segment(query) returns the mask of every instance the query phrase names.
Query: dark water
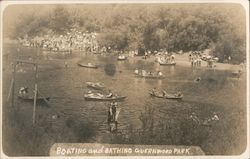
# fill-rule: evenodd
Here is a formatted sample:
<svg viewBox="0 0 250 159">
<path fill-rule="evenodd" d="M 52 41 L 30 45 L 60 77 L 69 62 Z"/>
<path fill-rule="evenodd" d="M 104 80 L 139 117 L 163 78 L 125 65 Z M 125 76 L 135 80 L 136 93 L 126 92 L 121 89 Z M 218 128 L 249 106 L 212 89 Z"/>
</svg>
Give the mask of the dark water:
<svg viewBox="0 0 250 159">
<path fill-rule="evenodd" d="M 231 79 L 231 71 L 221 71 L 178 66 L 160 66 L 152 60 L 144 60 L 138 57 L 134 58 L 130 58 L 126 61 L 117 61 L 115 55 L 94 55 L 80 52 L 68 55 L 60 53 L 46 53 L 41 50 L 33 48 L 19 47 L 21 51 L 17 52 L 17 46 L 9 45 L 5 45 L 3 56 L 3 93 L 6 99 L 9 89 L 11 76 L 10 71 L 12 60 L 17 57 L 21 59 L 36 59 L 37 54 L 39 66 L 38 72 L 39 76 L 38 85 L 39 90 L 44 94 L 51 97 L 50 103 L 50 107 L 38 107 L 37 121 L 42 117 L 51 122 L 54 129 L 61 132 L 64 128 L 65 122 L 69 119 L 84 123 L 91 120 L 96 126 L 97 132 L 97 136 L 107 133 L 107 110 L 110 103 L 106 102 L 84 101 L 83 94 L 89 90 L 85 85 L 86 81 L 98 82 L 102 82 L 107 88 L 120 95 L 128 96 L 125 100 L 118 103 L 121 110 L 119 118 L 119 129 L 121 130 L 130 127 L 137 129 L 141 127 L 140 115 L 145 112 L 145 107 L 151 107 L 155 109 L 154 118 L 157 120 L 187 120 L 191 113 L 195 112 L 200 119 L 204 120 L 212 116 L 215 111 L 220 119 L 219 124 L 224 127 L 225 131 L 230 127 L 231 117 L 236 113 L 241 112 L 245 115 L 245 81 L 244 77 L 237 79 Z M 34 87 L 34 74 L 33 67 L 27 65 L 17 66 L 16 85 L 16 92 L 22 86 L 28 86 L 31 91 Z M 169 100 L 150 97 L 148 91 L 155 87 L 160 90 L 164 89 L 170 92 L 174 93 L 181 90 L 184 96 L 182 101 Z M 161 70 L 167 78 L 161 80 L 155 79 L 144 79 L 135 77 L 133 73 L 135 68 L 143 69 L 152 71 Z M 32 123 L 32 103 L 26 103 L 16 98 L 15 103 L 22 111 L 26 123 Z M 97 63 L 100 67 L 97 69 L 90 69 L 77 66 L 77 61 Z M 237 135 L 240 136 L 239 146 L 244 147 L 243 143 L 245 132 Z M 57 114 L 61 117 L 55 120 L 50 119 L 53 114 Z M 234 122 L 238 122 L 246 118 L 237 116 Z M 200 83 L 193 82 L 198 77 L 202 77 Z M 112 64 L 111 73 L 106 72 Z M 66 60 L 68 67 L 64 66 Z M 240 147 L 238 151 L 232 153 L 239 153 Z M 221 142 L 216 139 L 216 142 Z"/>
</svg>

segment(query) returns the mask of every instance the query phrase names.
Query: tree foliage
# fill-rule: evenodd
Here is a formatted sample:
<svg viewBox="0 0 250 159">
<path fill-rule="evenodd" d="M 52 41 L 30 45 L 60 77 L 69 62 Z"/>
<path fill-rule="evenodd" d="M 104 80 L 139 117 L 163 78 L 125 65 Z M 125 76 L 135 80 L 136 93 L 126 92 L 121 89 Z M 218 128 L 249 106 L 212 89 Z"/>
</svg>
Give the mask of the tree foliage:
<svg viewBox="0 0 250 159">
<path fill-rule="evenodd" d="M 166 5 L 148 4 L 136 4 L 132 5 L 126 4 L 97 4 L 95 5 L 77 5 L 69 7 L 61 6 L 56 6 L 50 13 L 36 15 L 34 14 L 23 16 L 15 26 L 13 32 L 16 37 L 22 37 L 27 34 L 30 37 L 42 34 L 48 30 L 52 30 L 59 34 L 64 34 L 72 28 L 75 28 L 81 31 L 98 32 L 99 34 L 98 41 L 101 46 L 108 46 L 120 50 L 126 50 L 142 48 L 151 51 L 164 49 L 168 51 L 192 51 L 208 49 L 212 49 L 212 53 L 222 59 L 229 56 L 236 62 L 242 62 L 245 58 L 246 31 L 245 24 L 245 11 L 240 5 L 234 4 L 226 4 L 222 5 L 218 4 L 206 4 L 184 5 L 170 4 Z"/>
</svg>

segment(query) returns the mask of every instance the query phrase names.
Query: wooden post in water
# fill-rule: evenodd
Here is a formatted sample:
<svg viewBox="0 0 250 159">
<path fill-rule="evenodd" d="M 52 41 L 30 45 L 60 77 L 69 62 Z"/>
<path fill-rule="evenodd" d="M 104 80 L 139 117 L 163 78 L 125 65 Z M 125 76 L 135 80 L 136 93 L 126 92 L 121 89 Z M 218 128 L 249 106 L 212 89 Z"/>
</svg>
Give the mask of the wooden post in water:
<svg viewBox="0 0 250 159">
<path fill-rule="evenodd" d="M 35 64 L 35 85 L 34 96 L 33 111 L 33 126 L 35 124 L 36 110 L 37 96 L 38 90 L 37 86 L 38 88 L 37 83 L 38 76 L 37 71 L 37 64 Z"/>
<path fill-rule="evenodd" d="M 14 104 L 15 96 L 15 83 L 16 69 L 16 64 L 18 63 L 14 62 L 13 65 L 13 71 L 12 69 L 13 73 L 12 84 L 12 107 L 14 107 L 14 106 L 15 102 Z"/>
</svg>

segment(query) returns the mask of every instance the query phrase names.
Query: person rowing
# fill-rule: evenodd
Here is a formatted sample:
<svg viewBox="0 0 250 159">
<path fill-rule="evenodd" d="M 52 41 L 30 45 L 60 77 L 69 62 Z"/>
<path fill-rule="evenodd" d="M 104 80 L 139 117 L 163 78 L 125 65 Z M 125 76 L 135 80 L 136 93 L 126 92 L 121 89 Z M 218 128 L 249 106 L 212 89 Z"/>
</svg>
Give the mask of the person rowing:
<svg viewBox="0 0 250 159">
<path fill-rule="evenodd" d="M 179 90 L 176 95 L 177 97 L 181 97 L 182 95 L 182 94 Z"/>
<path fill-rule="evenodd" d="M 19 90 L 19 94 L 22 95 L 26 95 L 28 92 L 28 88 L 26 87 L 21 87 Z"/>
<path fill-rule="evenodd" d="M 153 95 L 156 95 L 156 88 L 154 87 L 151 91 L 152 96 Z"/>
<path fill-rule="evenodd" d="M 139 70 L 136 68 L 134 72 L 134 73 L 138 75 L 139 74 Z"/>
<path fill-rule="evenodd" d="M 108 95 L 105 97 L 110 98 L 114 97 L 113 96 L 113 94 L 110 89 L 108 92 Z"/>
<path fill-rule="evenodd" d="M 163 76 L 162 72 L 160 71 L 158 71 L 158 76 Z"/>
<path fill-rule="evenodd" d="M 163 90 L 162 93 L 163 93 L 163 97 L 165 97 L 167 94 L 166 90 Z"/>
</svg>

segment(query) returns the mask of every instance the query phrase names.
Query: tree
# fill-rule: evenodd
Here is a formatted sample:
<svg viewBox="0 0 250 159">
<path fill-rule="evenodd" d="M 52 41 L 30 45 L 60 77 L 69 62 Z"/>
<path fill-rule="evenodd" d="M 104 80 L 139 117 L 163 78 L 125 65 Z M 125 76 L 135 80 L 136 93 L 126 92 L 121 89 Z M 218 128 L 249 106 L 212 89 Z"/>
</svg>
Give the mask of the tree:
<svg viewBox="0 0 250 159">
<path fill-rule="evenodd" d="M 60 6 L 60 5 L 56 7 L 50 18 L 50 20 L 49 27 L 54 31 L 57 33 L 61 34 L 65 32 L 66 31 L 68 31 L 71 27 L 69 16 L 69 14 L 67 10 L 62 6 Z"/>
</svg>

